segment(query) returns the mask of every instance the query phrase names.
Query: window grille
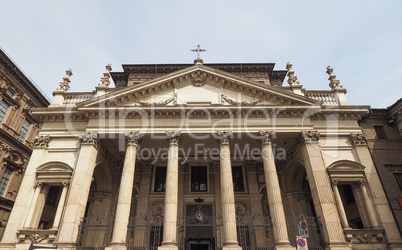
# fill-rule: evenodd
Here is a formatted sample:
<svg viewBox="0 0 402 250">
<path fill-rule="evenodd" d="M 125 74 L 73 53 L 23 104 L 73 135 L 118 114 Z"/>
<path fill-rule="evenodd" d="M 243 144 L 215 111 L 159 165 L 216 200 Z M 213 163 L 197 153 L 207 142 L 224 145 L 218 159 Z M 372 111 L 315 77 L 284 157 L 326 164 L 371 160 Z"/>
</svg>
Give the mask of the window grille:
<svg viewBox="0 0 402 250">
<path fill-rule="evenodd" d="M 386 134 L 385 134 L 383 126 L 374 126 L 375 134 L 376 132 L 377 139 L 387 139 Z"/>
</svg>

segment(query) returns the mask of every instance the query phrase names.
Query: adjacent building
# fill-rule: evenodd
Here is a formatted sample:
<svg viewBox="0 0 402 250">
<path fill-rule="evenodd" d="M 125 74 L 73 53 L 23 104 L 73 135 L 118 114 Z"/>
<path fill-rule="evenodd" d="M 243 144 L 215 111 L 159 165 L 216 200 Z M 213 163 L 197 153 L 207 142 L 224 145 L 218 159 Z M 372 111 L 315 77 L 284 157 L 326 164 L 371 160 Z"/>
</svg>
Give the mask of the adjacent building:
<svg viewBox="0 0 402 250">
<path fill-rule="evenodd" d="M 369 114 L 364 117 L 360 123 L 364 133 L 365 133 L 370 151 L 376 166 L 379 177 L 383 184 L 384 190 L 388 198 L 389 203 L 399 228 L 399 231 L 402 232 L 402 98 L 391 106 L 385 109 L 371 109 Z"/>
<path fill-rule="evenodd" d="M 327 68 L 330 89 L 326 90 L 307 90 L 299 83 L 290 63 L 282 70 L 274 69 L 274 63 L 206 64 L 199 58 L 192 64 L 169 64 L 123 65 L 123 72 L 112 72 L 109 64 L 94 91 L 75 93 L 69 92 L 72 70 L 67 70 L 50 107 L 33 109 L 34 119 L 44 123 L 34 143 L 34 148 L 0 247 L 11 249 L 27 249 L 33 246 L 67 249 L 296 249 L 296 235 L 307 239 L 309 249 L 402 249 L 401 236 L 379 178 L 359 121 L 369 112 L 369 106 L 353 105 L 346 100 L 346 90 L 336 78 L 331 67 Z M 112 89 L 110 77 L 116 85 Z M 287 75 L 287 85 L 282 84 Z"/>
<path fill-rule="evenodd" d="M 0 48 L 0 167 L 0 234 L 1 238 L 5 228 L 16 197 L 32 151 L 34 141 L 34 137 L 38 132 L 41 125 L 32 115 L 30 109 L 34 107 L 47 107 L 49 103 L 45 96 L 37 87 L 19 68 L 4 51 Z"/>
</svg>

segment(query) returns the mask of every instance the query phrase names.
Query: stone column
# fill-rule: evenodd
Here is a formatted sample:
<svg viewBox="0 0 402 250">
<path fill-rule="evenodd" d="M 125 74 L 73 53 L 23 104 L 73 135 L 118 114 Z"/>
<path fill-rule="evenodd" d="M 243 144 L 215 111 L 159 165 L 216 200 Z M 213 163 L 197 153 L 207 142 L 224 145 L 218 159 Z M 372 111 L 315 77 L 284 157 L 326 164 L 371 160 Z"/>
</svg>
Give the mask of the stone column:
<svg viewBox="0 0 402 250">
<path fill-rule="evenodd" d="M 60 222 L 61 217 L 63 209 L 65 204 L 66 198 L 67 193 L 70 182 L 69 181 L 65 181 L 64 183 L 63 181 L 63 188 L 59 201 L 56 212 L 55 218 L 53 224 L 52 229 L 58 229 Z"/>
<path fill-rule="evenodd" d="M 32 200 L 31 204 L 29 208 L 26 220 L 24 224 L 24 228 L 28 228 L 27 229 L 31 228 L 32 219 L 33 219 L 36 208 L 36 207 L 41 190 L 42 186 L 42 182 L 36 182 L 34 187 L 35 189 L 34 196 Z"/>
<path fill-rule="evenodd" d="M 304 164 L 316 212 L 323 226 L 322 232 L 324 237 L 325 244 L 330 248 L 339 249 L 349 249 L 343 230 L 336 205 L 330 182 L 322 156 L 320 147 L 318 142 L 320 134 L 314 130 L 303 131 L 298 139 L 301 149 Z"/>
<path fill-rule="evenodd" d="M 79 137 L 81 140 L 80 150 L 73 177 L 71 181 L 70 190 L 67 200 L 67 203 L 60 227 L 56 244 L 57 244 L 59 248 L 66 248 L 64 249 L 72 248 L 75 250 L 79 232 L 79 226 L 84 216 L 91 184 L 98 154 L 98 147 L 101 147 L 97 132 L 83 132 Z"/>
<path fill-rule="evenodd" d="M 350 229 L 345 211 L 341 197 L 339 192 L 338 185 L 338 181 L 332 181 L 331 183 L 338 210 L 341 220 L 343 228 L 346 229 Z"/>
<path fill-rule="evenodd" d="M 294 249 L 291 245 L 288 237 L 286 221 L 283 206 L 279 182 L 275 164 L 274 155 L 272 149 L 272 140 L 274 133 L 273 131 L 259 131 L 258 135 L 259 139 L 258 140 L 261 144 L 263 164 L 264 166 L 264 171 L 269 209 L 272 221 L 273 227 L 274 238 L 274 242 L 276 249 Z"/>
<path fill-rule="evenodd" d="M 126 249 L 127 228 L 129 219 L 133 187 L 134 185 L 135 164 L 138 145 L 140 143 L 140 139 L 139 132 L 126 131 L 124 134 L 127 139 L 127 145 L 123 168 L 122 173 L 120 184 L 117 204 L 114 223 L 113 234 L 110 246 L 108 249 L 117 249 L 119 248 Z"/>
<path fill-rule="evenodd" d="M 241 249 L 237 240 L 236 215 L 235 210 L 234 189 L 233 184 L 232 169 L 230 157 L 230 142 L 232 134 L 231 132 L 223 132 L 219 131 L 217 134 L 217 138 L 220 145 L 220 171 L 221 193 L 222 208 L 223 226 L 223 249 Z"/>
<path fill-rule="evenodd" d="M 39 228 L 40 224 L 39 225 L 40 221 L 42 215 L 46 200 L 50 187 L 50 185 L 48 184 L 43 183 L 39 197 L 37 201 L 36 206 L 32 219 L 30 227 L 34 229 Z"/>
<path fill-rule="evenodd" d="M 178 194 L 178 146 L 181 140 L 180 132 L 166 132 L 168 139 L 169 143 L 168 158 L 166 178 L 165 195 L 164 211 L 163 228 L 163 241 L 159 249 L 178 249 L 177 239 L 177 216 Z"/>
<path fill-rule="evenodd" d="M 367 183 L 364 181 L 360 181 L 360 189 L 363 196 L 363 198 L 365 202 L 369 219 L 370 221 L 371 227 L 376 228 L 380 227 L 379 226 L 376 217 L 375 212 L 366 188 Z"/>
</svg>

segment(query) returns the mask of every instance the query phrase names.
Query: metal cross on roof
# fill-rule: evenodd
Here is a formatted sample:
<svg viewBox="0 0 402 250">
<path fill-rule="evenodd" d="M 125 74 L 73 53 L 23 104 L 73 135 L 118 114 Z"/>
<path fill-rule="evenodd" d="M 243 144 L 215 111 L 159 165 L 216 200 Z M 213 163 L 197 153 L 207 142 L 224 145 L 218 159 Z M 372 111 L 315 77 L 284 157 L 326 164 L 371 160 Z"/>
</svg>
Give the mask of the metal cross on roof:
<svg viewBox="0 0 402 250">
<path fill-rule="evenodd" d="M 208 50 L 204 49 L 201 49 L 199 43 L 197 46 L 197 49 L 193 49 L 190 51 L 195 52 L 197 52 L 197 59 L 200 59 L 200 52 L 204 52 Z"/>
</svg>

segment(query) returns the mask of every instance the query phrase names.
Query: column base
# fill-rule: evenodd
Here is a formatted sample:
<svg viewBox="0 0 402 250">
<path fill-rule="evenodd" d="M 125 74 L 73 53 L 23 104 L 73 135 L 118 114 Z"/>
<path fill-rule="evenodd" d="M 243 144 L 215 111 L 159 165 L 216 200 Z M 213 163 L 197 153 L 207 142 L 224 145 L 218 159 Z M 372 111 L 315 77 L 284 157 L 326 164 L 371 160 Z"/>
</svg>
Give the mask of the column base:
<svg viewBox="0 0 402 250">
<path fill-rule="evenodd" d="M 127 244 L 123 243 L 111 243 L 107 248 L 106 246 L 105 250 L 127 250 Z"/>
<path fill-rule="evenodd" d="M 163 241 L 160 247 L 158 247 L 158 250 L 178 250 L 178 246 L 177 243 L 163 243 Z"/>
<path fill-rule="evenodd" d="M 57 249 L 69 250 L 69 249 L 73 250 L 73 249 L 75 250 L 77 248 L 76 244 L 72 243 L 61 243 L 55 242 L 57 243 L 53 243 L 56 245 Z"/>
<path fill-rule="evenodd" d="M 238 250 L 242 249 L 237 242 L 235 243 L 223 243 L 223 248 L 221 249 L 226 250 Z"/>
<path fill-rule="evenodd" d="M 341 243 L 329 243 L 328 245 L 327 243 L 325 249 L 328 250 L 348 250 L 352 249 L 347 245 L 349 244 Z"/>
<path fill-rule="evenodd" d="M 285 243 L 287 244 L 278 244 L 274 246 L 274 249 L 277 250 L 295 250 L 296 248 L 291 246 L 291 244 L 289 243 Z"/>
</svg>

